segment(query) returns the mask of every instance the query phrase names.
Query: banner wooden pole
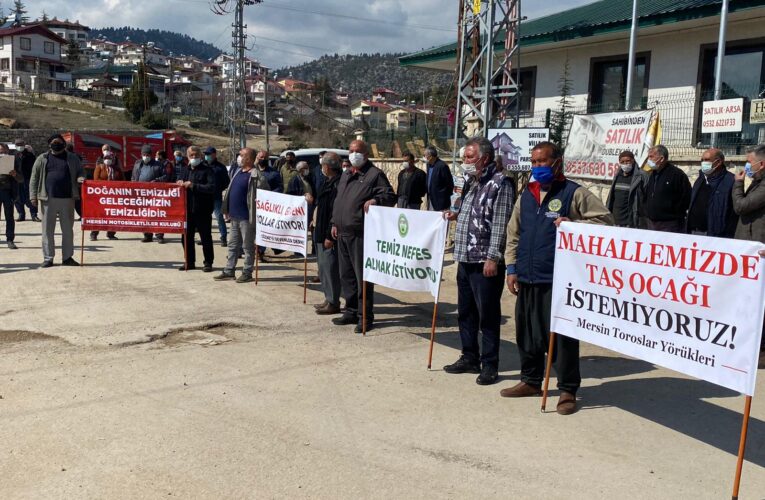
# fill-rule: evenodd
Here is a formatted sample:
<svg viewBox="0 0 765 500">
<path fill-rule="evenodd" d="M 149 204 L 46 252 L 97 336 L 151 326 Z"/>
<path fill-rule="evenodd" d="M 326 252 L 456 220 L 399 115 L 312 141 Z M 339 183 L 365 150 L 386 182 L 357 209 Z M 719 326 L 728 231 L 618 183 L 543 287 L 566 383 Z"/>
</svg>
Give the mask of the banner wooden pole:
<svg viewBox="0 0 765 500">
<path fill-rule="evenodd" d="M 367 282 L 363 280 L 362 291 L 362 333 L 364 337 L 366 334 L 366 306 L 367 296 L 366 298 L 367 292 Z"/>
<path fill-rule="evenodd" d="M 84 192 L 85 194 L 84 183 L 81 186 L 81 217 L 80 215 L 81 223 L 81 250 L 80 267 L 84 266 L 84 244 L 85 240 L 84 233 L 85 233 L 82 227 L 82 214 L 84 213 L 85 201 Z"/>
<path fill-rule="evenodd" d="M 308 255 L 304 256 L 304 290 L 303 303 L 306 304 L 307 302 L 307 256 Z"/>
<path fill-rule="evenodd" d="M 545 376 L 543 387 L 543 394 L 541 407 L 541 411 L 544 413 L 546 409 L 546 404 L 548 395 L 549 381 L 551 373 L 555 342 L 556 338 L 556 333 L 551 331 L 550 335 L 550 339 L 547 357 Z"/>
<path fill-rule="evenodd" d="M 732 496 L 732 500 L 738 500 L 740 483 L 744 459 L 749 421 L 752 400 L 752 396 L 746 396 L 745 401 L 745 408 L 743 417 L 738 456 L 736 471 Z"/>
<path fill-rule="evenodd" d="M 189 240 L 187 227 L 186 227 L 182 236 L 184 243 L 184 266 L 186 273 L 188 270 L 188 250 Z M 193 238 L 192 236 L 191 243 L 194 244 Z"/>
<path fill-rule="evenodd" d="M 434 342 L 436 326 L 436 322 L 438 306 L 438 296 L 434 305 L 432 321 L 431 330 L 430 343 L 429 348 L 428 363 L 427 368 L 431 370 L 432 363 L 432 359 L 434 346 Z"/>
</svg>

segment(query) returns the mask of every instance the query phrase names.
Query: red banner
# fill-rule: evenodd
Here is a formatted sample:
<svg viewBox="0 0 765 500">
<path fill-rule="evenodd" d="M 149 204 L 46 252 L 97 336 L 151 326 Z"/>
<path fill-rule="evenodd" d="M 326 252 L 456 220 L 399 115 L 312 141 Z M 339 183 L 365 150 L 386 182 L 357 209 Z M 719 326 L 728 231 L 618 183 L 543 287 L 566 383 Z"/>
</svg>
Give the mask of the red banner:
<svg viewBox="0 0 765 500">
<path fill-rule="evenodd" d="M 170 183 L 149 183 L 114 181 L 87 181 L 83 184 L 82 215 L 82 230 L 158 233 L 184 233 L 186 225 L 186 189 Z"/>
</svg>

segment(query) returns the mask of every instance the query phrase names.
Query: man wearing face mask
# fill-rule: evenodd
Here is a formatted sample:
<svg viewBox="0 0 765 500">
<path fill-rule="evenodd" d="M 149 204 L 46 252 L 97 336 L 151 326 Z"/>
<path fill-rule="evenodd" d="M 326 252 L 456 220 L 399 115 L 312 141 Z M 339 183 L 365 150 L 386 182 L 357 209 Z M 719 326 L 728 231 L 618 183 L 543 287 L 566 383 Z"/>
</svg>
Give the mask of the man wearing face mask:
<svg viewBox="0 0 765 500">
<path fill-rule="evenodd" d="M 212 272 L 213 268 L 214 253 L 211 230 L 215 188 L 216 189 L 215 176 L 209 165 L 203 160 L 201 147 L 192 146 L 187 149 L 188 167 L 184 168 L 176 184 L 187 189 L 187 224 L 186 231 L 182 238 L 182 243 L 185 247 L 187 260 L 178 270 L 195 269 L 195 255 L 194 234 L 198 233 L 201 241 L 204 255 L 203 272 Z"/>
<path fill-rule="evenodd" d="M 686 233 L 725 238 L 733 238 L 738 220 L 736 213 L 733 209 L 732 192 L 735 179 L 733 174 L 727 170 L 723 153 L 719 149 L 711 148 L 702 153 L 701 164 L 701 171 L 692 189 L 686 225 Z"/>
<path fill-rule="evenodd" d="M 298 174 L 296 166 L 296 160 L 294 152 L 289 152 L 285 154 L 285 161 L 281 167 L 280 172 L 283 182 L 283 192 L 287 192 L 290 183 Z"/>
<path fill-rule="evenodd" d="M 449 209 L 451 205 L 451 197 L 454 193 L 454 179 L 452 173 L 449 168 L 439 157 L 435 147 L 430 146 L 425 149 L 425 155 L 424 159 L 427 166 L 427 187 L 428 209 L 435 211 L 443 211 Z"/>
<path fill-rule="evenodd" d="M 647 229 L 657 231 L 681 233 L 685 232 L 685 221 L 690 201 L 691 187 L 688 177 L 682 170 L 669 162 L 669 153 L 666 147 L 658 144 L 649 151 L 647 164 L 651 171 L 647 180 L 642 202 L 647 221 Z"/>
<path fill-rule="evenodd" d="M 337 193 L 332 214 L 332 236 L 337 242 L 342 293 L 345 299 L 346 310 L 342 317 L 333 319 L 333 323 L 339 325 L 356 324 L 355 333 L 363 333 L 362 316 L 359 310 L 362 302 L 363 282 L 363 259 L 364 215 L 372 205 L 393 207 L 396 201 L 396 196 L 385 174 L 368 160 L 368 145 L 363 141 L 354 139 L 349 148 L 349 160 L 352 167 L 341 176 L 337 188 Z M 372 330 L 374 319 L 374 285 L 368 282 L 367 287 L 366 314 L 366 331 Z"/>
<path fill-rule="evenodd" d="M 458 213 L 451 211 L 445 212 L 445 218 L 457 221 L 454 251 L 454 259 L 457 263 L 458 321 L 463 353 L 456 362 L 444 367 L 444 372 L 453 374 L 470 373 L 479 374 L 475 382 L 480 385 L 489 385 L 497 382 L 500 341 L 501 300 L 504 284 L 505 265 L 503 257 L 506 241 L 506 228 L 514 200 L 514 191 L 509 179 L 496 169 L 494 148 L 489 140 L 482 137 L 469 140 L 465 147 L 465 160 L 461 166 L 466 178 L 461 206 Z M 479 329 L 482 334 L 482 348 L 478 342 Z"/>
<path fill-rule="evenodd" d="M 229 185 L 229 176 L 225 165 L 218 161 L 216 148 L 212 147 L 208 147 L 205 151 L 205 161 L 210 167 L 214 173 L 216 184 L 214 210 L 213 214 L 217 221 L 220 238 L 220 244 L 223 248 L 228 246 L 227 237 L 227 227 L 222 208 L 223 193 Z"/>
<path fill-rule="evenodd" d="M 167 182 L 167 175 L 162 165 L 156 161 L 152 153 L 152 149 L 150 145 L 146 144 L 141 147 L 141 159 L 136 162 L 133 168 L 131 181 L 136 182 Z M 152 233 L 143 233 L 144 237 L 141 241 L 147 243 L 152 241 Z M 164 234 L 156 234 L 156 239 L 159 244 L 164 244 Z"/>
<path fill-rule="evenodd" d="M 174 163 L 173 168 L 174 166 L 174 173 L 170 180 L 174 182 L 178 179 L 181 173 L 186 166 L 186 163 L 182 151 L 176 150 L 173 157 Z"/>
<path fill-rule="evenodd" d="M 338 256 L 335 239 L 332 235 L 331 226 L 331 219 L 337 192 L 337 186 L 342 172 L 340 158 L 336 153 L 328 152 L 321 159 L 323 174 L 325 178 L 321 190 L 317 195 L 317 207 L 316 224 L 314 234 L 314 243 L 317 248 L 317 263 L 321 286 L 325 299 L 322 303 L 315 305 L 317 315 L 333 315 L 341 312 L 340 303 L 341 286 L 340 281 Z"/>
<path fill-rule="evenodd" d="M 398 201 L 397 206 L 401 208 L 419 210 L 422 206 L 422 199 L 427 193 L 427 177 L 424 171 L 416 167 L 413 153 L 406 152 L 403 156 L 403 161 L 402 170 L 398 173 L 397 196 Z"/>
<path fill-rule="evenodd" d="M 32 221 L 39 222 L 37 208 L 31 205 L 29 198 L 29 185 L 33 166 L 35 161 L 35 157 L 33 153 L 26 148 L 28 147 L 22 139 L 15 140 L 16 151 L 15 170 L 23 176 L 24 182 L 19 184 L 19 195 L 15 205 L 19 215 L 17 221 L 24 221 L 26 218 L 25 207 L 29 207 Z"/>
<path fill-rule="evenodd" d="M 80 199 L 80 184 L 86 179 L 78 155 L 66 151 L 66 142 L 59 133 L 51 137 L 48 142 L 50 151 L 42 154 L 37 158 L 33 167 L 30 182 L 30 201 L 35 206 L 40 205 L 42 216 L 42 247 L 44 258 L 41 268 L 52 267 L 55 254 L 55 242 L 54 238 L 56 219 L 58 218 L 62 235 L 62 265 L 69 266 L 79 265 L 73 258 L 74 249 L 73 240 L 74 211 L 75 201 Z"/>
<path fill-rule="evenodd" d="M 521 383 L 501 391 L 500 396 L 514 398 L 540 395 L 549 340 L 553 276 L 557 227 L 565 221 L 605 225 L 613 225 L 613 218 L 600 199 L 585 188 L 567 179 L 563 173 L 563 156 L 560 147 L 550 142 L 541 142 L 531 152 L 532 178 L 514 208 L 508 227 L 508 240 L 505 258 L 507 265 L 507 287 L 516 297 L 516 333 L 521 365 Z M 577 410 L 576 395 L 581 382 L 579 367 L 579 341 L 568 337 L 558 336 L 553 356 L 561 392 L 556 411 L 562 415 L 572 414 Z"/>
<path fill-rule="evenodd" d="M 642 228 L 640 210 L 640 204 L 647 175 L 643 170 L 637 167 L 633 152 L 624 150 L 619 157 L 619 169 L 614 176 L 606 205 L 609 211 L 613 214 L 616 227 Z"/>
<path fill-rule="evenodd" d="M 257 171 L 264 181 L 267 190 L 280 193 L 284 192 L 282 178 L 279 172 L 269 165 L 269 151 L 266 150 L 262 150 L 257 153 L 256 162 Z M 257 257 L 260 262 L 266 262 L 265 255 L 266 248 L 261 246 L 257 247 Z"/>
</svg>

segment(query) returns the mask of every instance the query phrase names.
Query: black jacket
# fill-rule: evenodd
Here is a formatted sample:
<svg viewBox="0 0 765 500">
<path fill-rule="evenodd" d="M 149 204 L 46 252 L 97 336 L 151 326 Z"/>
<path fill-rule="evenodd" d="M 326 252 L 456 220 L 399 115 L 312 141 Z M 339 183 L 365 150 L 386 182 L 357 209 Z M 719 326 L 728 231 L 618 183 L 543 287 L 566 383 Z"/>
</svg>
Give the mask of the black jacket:
<svg viewBox="0 0 765 500">
<path fill-rule="evenodd" d="M 673 221 L 678 220 L 684 223 L 690 202 L 691 186 L 687 175 L 675 165 L 669 163 L 660 171 L 652 171 L 649 175 L 643 195 L 643 210 L 646 217 L 652 221 Z"/>
<path fill-rule="evenodd" d="M 337 189 L 337 198 L 333 211 L 332 224 L 337 227 L 339 233 L 346 234 L 363 234 L 364 224 L 364 204 L 371 199 L 375 199 L 378 205 L 390 207 L 394 206 L 396 202 L 396 197 L 391 185 L 384 173 L 369 161 L 355 175 L 352 169 L 349 169 L 341 175 Z"/>
<path fill-rule="evenodd" d="M 227 188 L 229 186 L 230 180 L 226 166 L 217 160 L 209 164 L 209 165 L 213 172 L 215 180 L 215 200 L 217 201 L 222 200 L 222 194 Z"/>
<path fill-rule="evenodd" d="M 430 180 L 427 186 L 427 192 L 428 200 L 434 210 L 439 211 L 448 210 L 451 206 L 451 199 L 454 189 L 454 183 L 452 174 L 448 167 L 441 159 L 437 159 L 432 166 L 428 165 L 428 172 L 426 175 L 426 183 L 429 176 Z"/>
<path fill-rule="evenodd" d="M 732 192 L 735 180 L 734 174 L 726 170 L 721 176 L 714 179 L 710 182 L 704 174 L 700 173 L 692 189 L 689 207 L 689 214 L 696 201 L 699 191 L 704 183 L 715 187 L 710 194 L 707 210 L 707 235 L 712 237 L 733 238 L 738 224 L 738 216 L 735 212 L 733 206 Z M 688 223 L 686 220 L 686 232 L 689 232 Z"/>
<path fill-rule="evenodd" d="M 414 204 L 421 205 L 423 197 L 427 195 L 427 177 L 424 171 L 415 167 L 410 180 L 409 180 L 407 192 L 402 192 L 402 187 L 404 180 L 404 175 L 407 169 L 403 169 L 398 173 L 397 196 L 398 197 L 406 196 L 408 204 Z M 404 209 L 409 207 L 400 207 Z"/>
<path fill-rule="evenodd" d="M 320 191 L 317 198 L 316 219 L 314 233 L 314 238 L 317 244 L 321 244 L 325 239 L 333 240 L 331 233 L 332 224 L 331 223 L 334 205 L 337 193 L 337 188 L 341 176 L 337 175 L 331 179 L 325 177 Z"/>
<path fill-rule="evenodd" d="M 32 168 L 36 160 L 35 155 L 25 149 L 20 152 L 16 152 L 15 167 L 16 171 L 23 176 L 25 182 L 28 183 L 31 178 Z"/>
<path fill-rule="evenodd" d="M 185 165 L 181 170 L 178 180 L 184 181 L 191 181 L 192 185 L 187 191 L 187 213 L 192 214 L 204 214 L 211 215 L 214 209 L 215 193 L 216 186 L 214 172 L 207 163 L 203 161 L 195 169 Z"/>
</svg>

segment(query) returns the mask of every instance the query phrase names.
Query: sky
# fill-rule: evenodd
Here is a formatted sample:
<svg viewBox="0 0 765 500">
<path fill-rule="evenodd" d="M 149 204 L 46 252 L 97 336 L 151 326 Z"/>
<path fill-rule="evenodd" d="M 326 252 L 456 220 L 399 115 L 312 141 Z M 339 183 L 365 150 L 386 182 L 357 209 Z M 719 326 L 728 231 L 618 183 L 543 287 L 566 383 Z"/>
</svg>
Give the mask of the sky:
<svg viewBox="0 0 765 500">
<path fill-rule="evenodd" d="M 248 35 L 249 56 L 274 69 L 301 63 L 317 58 L 324 54 L 345 54 L 383 52 L 411 52 L 455 41 L 459 0 L 265 0 L 261 4 L 245 7 L 245 13 Z M 224 50 L 230 49 L 232 16 L 217 16 L 210 11 L 209 0 L 66 0 L 25 0 L 30 18 L 38 18 L 44 10 L 48 16 L 78 21 L 94 28 L 128 26 L 150 29 L 154 28 L 185 33 L 192 37 L 206 41 Z M 544 2 L 528 0 L 523 3 L 523 15 L 531 19 L 595 1 L 591 0 L 557 0 Z M 10 0 L 0 0 L 6 11 L 14 3 Z"/>
</svg>

